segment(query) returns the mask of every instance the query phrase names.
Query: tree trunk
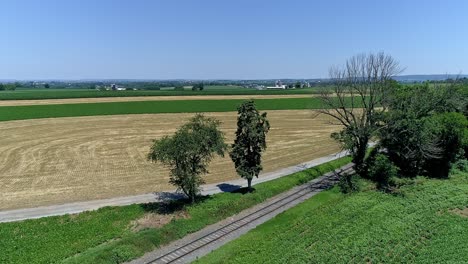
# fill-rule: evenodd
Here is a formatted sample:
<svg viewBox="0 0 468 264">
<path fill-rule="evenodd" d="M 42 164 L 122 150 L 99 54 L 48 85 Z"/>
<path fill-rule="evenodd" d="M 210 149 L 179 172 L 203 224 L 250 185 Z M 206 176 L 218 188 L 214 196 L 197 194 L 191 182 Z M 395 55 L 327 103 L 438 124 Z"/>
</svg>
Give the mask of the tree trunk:
<svg viewBox="0 0 468 264">
<path fill-rule="evenodd" d="M 359 139 L 359 142 L 356 147 L 356 151 L 353 158 L 354 168 L 357 174 L 361 176 L 365 176 L 365 158 L 367 150 L 368 140 L 367 136 Z"/>
<path fill-rule="evenodd" d="M 252 178 L 249 178 L 247 179 L 248 183 L 248 191 L 251 192 L 252 190 L 251 186 L 252 180 Z"/>
</svg>

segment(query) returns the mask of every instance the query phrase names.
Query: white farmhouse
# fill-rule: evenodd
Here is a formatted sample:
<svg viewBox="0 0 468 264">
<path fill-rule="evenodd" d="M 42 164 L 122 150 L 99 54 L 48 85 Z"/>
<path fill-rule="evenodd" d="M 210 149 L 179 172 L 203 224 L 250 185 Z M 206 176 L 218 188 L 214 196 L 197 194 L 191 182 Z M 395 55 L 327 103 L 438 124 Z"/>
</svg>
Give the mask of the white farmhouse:
<svg viewBox="0 0 468 264">
<path fill-rule="evenodd" d="M 268 89 L 286 89 L 287 86 L 283 84 L 282 84 L 281 80 L 279 80 L 275 82 L 275 86 L 265 87 Z"/>
</svg>

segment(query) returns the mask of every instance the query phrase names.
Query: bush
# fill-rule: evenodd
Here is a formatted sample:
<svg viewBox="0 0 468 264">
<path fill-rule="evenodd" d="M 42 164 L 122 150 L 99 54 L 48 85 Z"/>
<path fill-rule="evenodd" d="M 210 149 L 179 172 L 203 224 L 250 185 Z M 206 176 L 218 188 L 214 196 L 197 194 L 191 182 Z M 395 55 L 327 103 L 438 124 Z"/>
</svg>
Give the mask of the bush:
<svg viewBox="0 0 468 264">
<path fill-rule="evenodd" d="M 376 154 L 375 158 L 371 164 L 369 164 L 368 174 L 369 178 L 376 182 L 378 190 L 389 191 L 391 188 L 391 181 L 396 177 L 398 173 L 398 169 L 388 158 L 388 157 L 383 154 Z"/>
<path fill-rule="evenodd" d="M 464 156 L 468 141 L 468 122 L 464 114 L 451 112 L 451 113 L 438 114 L 431 117 L 432 130 L 437 139 L 440 152 L 437 157 L 427 160 L 424 168 L 428 175 L 434 177 L 447 177 L 451 168 L 452 164 Z"/>
<path fill-rule="evenodd" d="M 468 172 L 468 160 L 464 159 L 461 159 L 452 164 L 451 169 L 451 174 L 452 174 L 458 171 L 463 172 Z"/>
<path fill-rule="evenodd" d="M 345 194 L 356 192 L 360 191 L 359 180 L 359 176 L 355 174 L 347 174 L 345 175 L 341 175 L 339 179 L 338 185 L 341 192 Z"/>
</svg>

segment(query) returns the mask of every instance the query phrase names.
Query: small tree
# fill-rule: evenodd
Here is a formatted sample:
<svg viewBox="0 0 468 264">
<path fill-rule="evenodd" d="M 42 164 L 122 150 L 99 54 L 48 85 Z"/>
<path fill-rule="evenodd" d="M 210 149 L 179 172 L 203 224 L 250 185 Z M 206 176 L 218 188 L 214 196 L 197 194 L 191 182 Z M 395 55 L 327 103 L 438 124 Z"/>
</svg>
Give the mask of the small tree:
<svg viewBox="0 0 468 264">
<path fill-rule="evenodd" d="M 46 89 L 50 88 L 50 86 L 47 82 L 45 85 L 44 83 L 44 88 L 48 88 Z"/>
<path fill-rule="evenodd" d="M 224 134 L 219 129 L 220 121 L 212 118 L 208 118 L 200 114 L 196 114 L 188 123 L 184 125 L 172 136 L 166 136 L 159 140 L 155 140 L 147 159 L 154 161 L 159 161 L 170 168 L 170 183 L 176 186 L 186 194 L 193 203 L 200 192 L 200 185 L 204 183 L 201 175 L 208 173 L 208 164 L 216 154 L 223 157 L 227 146 L 224 141 Z"/>
<path fill-rule="evenodd" d="M 192 91 L 202 91 L 204 88 L 204 84 L 202 83 L 197 83 L 192 86 Z"/>
<path fill-rule="evenodd" d="M 257 110 L 253 101 L 250 100 L 243 103 L 238 109 L 238 116 L 236 138 L 231 151 L 230 156 L 235 165 L 236 171 L 241 177 L 247 179 L 249 192 L 251 189 L 251 184 L 253 177 L 257 177 L 262 169 L 261 158 L 262 153 L 266 148 L 266 134 L 268 133 L 270 126 L 265 113 L 260 114 Z"/>
</svg>

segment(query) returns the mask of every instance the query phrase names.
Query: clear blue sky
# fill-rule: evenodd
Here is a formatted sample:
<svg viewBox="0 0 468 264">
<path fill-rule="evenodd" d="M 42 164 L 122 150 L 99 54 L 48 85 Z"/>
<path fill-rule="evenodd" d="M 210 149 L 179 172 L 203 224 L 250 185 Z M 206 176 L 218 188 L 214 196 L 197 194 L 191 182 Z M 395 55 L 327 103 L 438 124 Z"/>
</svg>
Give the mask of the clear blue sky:
<svg viewBox="0 0 468 264">
<path fill-rule="evenodd" d="M 71 79 L 94 78 L 149 78 L 154 79 L 187 78 L 209 79 L 224 78 L 248 79 L 257 78 L 308 78 L 327 77 L 329 66 L 343 63 L 348 57 L 361 52 L 385 51 L 397 58 L 406 69 L 405 74 L 468 73 L 468 1 L 432 0 L 379 1 L 375 0 L 359 1 L 261 0 L 57 0 L 0 0 L 0 79 Z"/>
</svg>

